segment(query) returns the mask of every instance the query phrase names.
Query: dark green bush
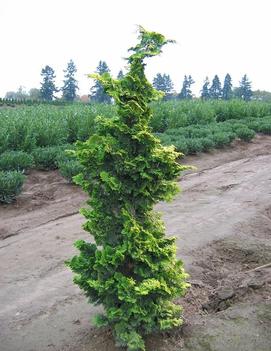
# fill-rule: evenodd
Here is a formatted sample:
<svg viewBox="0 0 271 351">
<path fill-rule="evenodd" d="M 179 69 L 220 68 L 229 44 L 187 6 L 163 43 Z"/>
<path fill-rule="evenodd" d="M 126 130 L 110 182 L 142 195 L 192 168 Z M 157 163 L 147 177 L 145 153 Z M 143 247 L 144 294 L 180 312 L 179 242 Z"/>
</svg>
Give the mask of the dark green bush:
<svg viewBox="0 0 271 351">
<path fill-rule="evenodd" d="M 228 134 L 221 132 L 216 132 L 213 136 L 213 140 L 216 148 L 222 148 L 226 145 L 230 144 L 231 139 L 230 138 Z"/>
<path fill-rule="evenodd" d="M 175 141 L 170 143 L 169 145 L 174 145 L 176 147 L 177 151 L 185 155 L 187 155 L 189 152 L 189 146 L 188 148 L 187 141 L 185 139 L 181 138 L 179 138 L 179 139 Z"/>
<path fill-rule="evenodd" d="M 65 153 L 63 147 L 56 146 L 53 146 L 49 147 L 42 147 L 35 149 L 32 153 L 32 155 L 34 159 L 35 166 L 37 169 L 44 170 L 53 170 L 58 168 L 58 163 L 61 161 L 59 160 L 65 158 Z"/>
<path fill-rule="evenodd" d="M 259 128 L 258 126 L 258 131 L 262 133 L 270 135 L 271 133 L 271 120 L 270 123 L 266 122 L 264 122 L 260 123 Z"/>
<path fill-rule="evenodd" d="M 199 152 L 203 151 L 203 147 L 202 140 L 199 138 L 192 138 L 190 139 L 186 139 L 187 148 L 188 150 L 188 154 L 195 154 Z"/>
<path fill-rule="evenodd" d="M 21 173 L 17 171 L 0 171 L 0 203 L 10 203 L 15 200 L 17 196 L 21 193 L 23 184 L 26 177 Z"/>
<path fill-rule="evenodd" d="M 22 151 L 7 151 L 0 155 L 0 170 L 6 171 L 11 170 L 15 170 L 23 172 L 32 167 L 34 163 L 33 161 L 33 157 L 29 154 L 26 153 Z"/>
<path fill-rule="evenodd" d="M 215 143 L 212 139 L 211 137 L 206 137 L 208 138 L 202 138 L 201 141 L 202 147 L 202 151 L 207 151 L 214 148 L 215 147 Z"/>
<path fill-rule="evenodd" d="M 245 126 L 244 126 L 241 128 L 236 129 L 236 133 L 238 137 L 242 140 L 249 142 L 250 141 L 255 137 L 255 133 L 254 131 L 250 129 Z"/>
<path fill-rule="evenodd" d="M 61 175 L 66 178 L 69 182 L 73 182 L 73 177 L 77 175 L 83 171 L 83 167 L 79 162 L 78 160 L 71 159 L 71 160 L 59 162 L 58 165 L 59 170 Z"/>
</svg>

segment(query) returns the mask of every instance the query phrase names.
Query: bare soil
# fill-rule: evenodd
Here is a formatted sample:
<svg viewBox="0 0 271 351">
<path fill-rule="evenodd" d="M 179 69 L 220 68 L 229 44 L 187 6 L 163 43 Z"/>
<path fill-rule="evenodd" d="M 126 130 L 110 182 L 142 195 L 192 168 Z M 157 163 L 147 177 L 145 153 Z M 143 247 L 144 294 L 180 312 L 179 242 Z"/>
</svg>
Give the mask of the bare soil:
<svg viewBox="0 0 271 351">
<path fill-rule="evenodd" d="M 183 260 L 190 275 L 191 288 L 185 298 L 176 301 L 184 306 L 184 326 L 171 332 L 147 337 L 147 351 L 235 351 L 271 351 L 271 345 L 271 248 L 271 136 L 257 136 L 251 143 L 237 142 L 225 149 L 186 158 L 182 162 L 197 166 L 197 170 L 183 175 L 179 181 L 183 192 L 171 203 L 160 203 L 156 209 L 163 213 L 168 235 L 176 235 L 179 255 Z M 78 238 L 90 239 L 88 235 L 80 228 L 84 220 L 78 212 L 79 208 L 85 204 L 86 196 L 80 189 L 67 183 L 57 172 L 46 172 L 30 171 L 23 192 L 16 203 L 0 207 L 0 351 L 117 351 L 110 329 L 97 329 L 91 326 L 90 319 L 101 308 L 89 305 L 79 289 L 72 282 L 72 274 L 63 263 L 76 252 L 72 244 Z"/>
</svg>

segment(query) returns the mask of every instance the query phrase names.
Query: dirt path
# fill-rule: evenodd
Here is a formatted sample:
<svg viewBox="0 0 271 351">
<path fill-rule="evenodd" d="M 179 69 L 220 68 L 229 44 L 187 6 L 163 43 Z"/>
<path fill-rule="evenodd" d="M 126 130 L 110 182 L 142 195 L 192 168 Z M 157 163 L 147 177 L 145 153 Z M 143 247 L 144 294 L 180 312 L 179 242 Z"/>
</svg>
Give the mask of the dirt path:
<svg viewBox="0 0 271 351">
<path fill-rule="evenodd" d="M 156 208 L 163 213 L 168 233 L 177 237 L 178 253 L 183 259 L 191 277 L 192 289 L 182 302 L 185 308 L 185 327 L 169 334 L 148 337 L 148 349 L 152 351 L 163 350 L 211 350 L 215 351 L 242 350 L 271 351 L 270 329 L 271 325 L 271 267 L 249 272 L 253 268 L 271 262 L 271 137 L 258 136 L 251 144 L 239 142 L 224 150 L 187 158 L 184 162 L 198 166 L 197 172 L 184 175 L 181 181 L 182 193 L 170 204 L 161 203 Z M 0 207 L 0 255 L 1 262 L 0 283 L 0 351 L 10 351 L 79 350 L 98 351 L 115 350 L 110 331 L 93 329 L 88 322 L 98 308 L 87 304 L 79 289 L 72 284 L 72 275 L 64 265 L 64 261 L 75 253 L 72 244 L 78 238 L 88 239 L 88 235 L 81 229 L 83 219 L 77 210 L 87 198 L 79 189 L 66 183 L 56 172 L 43 173 L 34 171 L 29 176 L 23 193 L 16 204 Z"/>
</svg>

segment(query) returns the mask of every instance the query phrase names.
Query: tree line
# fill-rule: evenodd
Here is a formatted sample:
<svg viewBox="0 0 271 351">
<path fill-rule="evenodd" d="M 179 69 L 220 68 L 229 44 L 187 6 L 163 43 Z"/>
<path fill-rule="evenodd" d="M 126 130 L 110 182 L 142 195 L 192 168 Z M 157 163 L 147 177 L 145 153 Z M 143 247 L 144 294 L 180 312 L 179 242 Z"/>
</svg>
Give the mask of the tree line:
<svg viewBox="0 0 271 351">
<path fill-rule="evenodd" d="M 201 91 L 200 97 L 204 100 L 212 99 L 219 100 L 217 99 L 229 100 L 233 98 L 239 98 L 247 101 L 251 100 L 253 94 L 250 82 L 246 74 L 242 78 L 240 82 L 238 87 L 233 87 L 231 75 L 227 73 L 224 79 L 223 87 L 222 85 L 217 74 L 210 83 L 208 76 L 204 81 Z M 170 76 L 166 74 L 162 74 L 158 73 L 153 80 L 153 85 L 156 89 L 164 92 L 164 99 L 168 100 L 173 98 L 182 99 L 192 99 L 193 97 L 191 87 L 195 82 L 191 75 L 185 75 L 180 93 L 174 92 L 174 86 Z"/>
<path fill-rule="evenodd" d="M 77 70 L 73 60 L 70 60 L 67 65 L 67 67 L 64 71 L 64 78 L 62 87 L 58 88 L 56 85 L 55 80 L 56 77 L 54 69 L 47 64 L 41 71 L 42 82 L 41 83 L 40 89 L 35 88 L 31 89 L 28 93 L 24 91 L 22 85 L 17 92 L 7 92 L 4 99 L 23 100 L 27 99 L 47 101 L 49 102 L 58 99 L 55 94 L 60 92 L 62 93 L 61 100 L 69 102 L 72 102 L 79 98 L 77 95 L 78 86 L 78 82 L 75 77 Z M 90 94 L 88 96 L 92 101 L 104 103 L 111 103 L 111 98 L 105 93 L 101 84 L 97 80 L 94 85 L 90 90 Z M 100 61 L 96 69 L 96 73 L 102 74 L 110 71 L 105 61 Z M 123 75 L 121 70 L 118 75 L 119 80 Z"/>
<path fill-rule="evenodd" d="M 62 87 L 57 88 L 55 82 L 55 73 L 53 68 L 47 65 L 41 70 L 41 74 L 42 80 L 40 89 L 32 88 L 27 94 L 21 86 L 17 92 L 8 92 L 4 98 L 18 100 L 27 99 L 47 101 L 52 101 L 58 99 L 55 94 L 60 92 L 62 101 L 72 102 L 80 98 L 77 96 L 78 82 L 75 77 L 77 70 L 73 60 L 69 60 L 67 67 L 64 71 L 64 78 Z M 238 98 L 246 101 L 250 101 L 254 95 L 251 86 L 251 82 L 246 74 L 242 77 L 238 87 L 233 87 L 232 82 L 232 78 L 228 72 L 224 79 L 223 86 L 217 74 L 210 82 L 208 77 L 204 80 L 202 88 L 200 92 L 200 98 L 203 100 L 216 99 L 229 100 L 233 98 Z M 171 77 L 167 74 L 157 73 L 153 80 L 153 86 L 158 90 L 164 92 L 164 100 L 175 99 L 190 99 L 194 98 L 191 87 L 195 82 L 191 75 L 185 75 L 182 83 L 180 92 L 176 92 Z M 100 103 L 111 103 L 112 99 L 105 93 L 103 88 L 99 81 L 96 81 L 94 85 L 91 87 L 90 92 L 86 97 L 87 100 Z M 100 74 L 111 72 L 106 62 L 100 60 L 96 69 L 96 73 Z M 261 100 L 271 99 L 271 93 L 262 91 L 256 91 L 255 98 Z M 116 78 L 121 79 L 124 75 L 121 70 Z"/>
</svg>

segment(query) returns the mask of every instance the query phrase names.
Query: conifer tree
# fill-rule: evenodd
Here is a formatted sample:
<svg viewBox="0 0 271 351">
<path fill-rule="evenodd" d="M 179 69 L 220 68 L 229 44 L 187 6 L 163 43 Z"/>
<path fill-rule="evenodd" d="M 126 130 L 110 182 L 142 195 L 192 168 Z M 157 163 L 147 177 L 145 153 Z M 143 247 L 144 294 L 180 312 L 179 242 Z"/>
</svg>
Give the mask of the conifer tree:
<svg viewBox="0 0 271 351">
<path fill-rule="evenodd" d="M 124 76 L 124 74 L 122 70 L 120 70 L 117 76 L 117 80 L 118 78 L 119 80 L 123 78 Z"/>
<path fill-rule="evenodd" d="M 76 90 L 78 89 L 77 82 L 74 76 L 77 71 L 76 67 L 73 61 L 71 60 L 70 60 L 67 66 L 67 68 L 68 69 L 64 70 L 65 76 L 64 75 L 65 78 L 63 87 L 61 88 L 63 95 L 63 99 L 67 101 L 74 101 L 74 100 L 76 97 Z"/>
<path fill-rule="evenodd" d="M 204 100 L 208 100 L 210 97 L 209 87 L 210 83 L 208 77 L 206 77 L 206 78 L 203 85 L 201 92 L 201 98 Z"/>
<path fill-rule="evenodd" d="M 222 98 L 223 100 L 227 100 L 231 99 L 233 95 L 232 86 L 232 81 L 231 76 L 227 73 L 224 80 L 224 84 L 222 90 Z"/>
<path fill-rule="evenodd" d="M 190 74 L 188 77 L 185 74 L 183 85 L 180 93 L 178 97 L 181 99 L 192 99 L 193 95 L 192 96 L 191 85 L 195 83 Z"/>
<path fill-rule="evenodd" d="M 239 94 L 241 98 L 242 99 L 246 101 L 250 101 L 253 94 L 251 87 L 251 83 L 248 78 L 246 74 L 242 77 L 239 88 Z"/>
<path fill-rule="evenodd" d="M 54 93 L 58 91 L 58 90 L 55 85 L 55 74 L 54 69 L 47 65 L 42 69 L 41 74 L 42 78 L 43 76 L 43 80 L 41 84 L 40 93 L 41 99 L 45 100 L 46 101 L 52 101 L 54 97 Z"/>
<path fill-rule="evenodd" d="M 220 99 L 222 95 L 222 93 L 221 84 L 218 76 L 216 75 L 215 75 L 211 86 L 209 91 L 211 100 L 212 99 Z"/>
<path fill-rule="evenodd" d="M 169 75 L 165 74 L 161 75 L 163 74 L 158 73 L 154 78 L 153 81 L 153 85 L 156 90 L 161 91 L 164 93 L 164 98 L 165 100 L 169 99 L 172 95 L 174 86 L 172 81 Z"/>
<path fill-rule="evenodd" d="M 156 91 L 147 80 L 144 71 L 146 58 L 161 54 L 163 46 L 169 42 L 163 35 L 153 32 L 147 32 L 140 26 L 139 43 L 134 47 L 130 48 L 131 54 L 128 58 L 129 70 L 121 80 L 114 80 L 108 72 L 101 75 L 90 75 L 101 83 L 106 93 L 114 99 L 118 110 L 118 116 L 110 118 L 97 117 L 97 132 L 85 142 L 78 142 L 75 154 L 84 167 L 83 172 L 74 179 L 89 194 L 88 207 L 81 211 L 87 220 L 83 228 L 94 237 L 95 243 L 79 240 L 74 244 L 81 253 L 66 263 L 76 274 L 74 281 L 85 293 L 90 302 L 103 305 L 104 314 L 96 316 L 96 325 L 111 325 L 119 346 L 125 346 L 130 350 L 145 350 L 143 336 L 154 331 L 166 330 L 181 325 L 181 308 L 173 303 L 173 299 L 184 294 L 187 287 L 186 276 L 181 261 L 176 258 L 175 240 L 165 235 L 165 229 L 159 214 L 153 211 L 153 206 L 161 200 L 170 200 L 179 191 L 175 181 L 182 170 L 188 169 L 177 162 L 178 155 L 173 146 L 167 147 L 161 145 L 160 141 L 151 132 L 149 122 L 152 116 L 150 102 L 161 97 L 163 93 Z"/>
<path fill-rule="evenodd" d="M 100 82 L 101 81 L 96 80 L 95 85 L 91 88 L 91 92 L 90 97 L 91 101 L 99 103 L 111 103 L 111 97 L 105 92 L 104 88 Z M 97 74 L 102 75 L 105 73 L 109 73 L 110 71 L 109 67 L 108 66 L 105 61 L 99 61 L 96 71 Z"/>
</svg>

